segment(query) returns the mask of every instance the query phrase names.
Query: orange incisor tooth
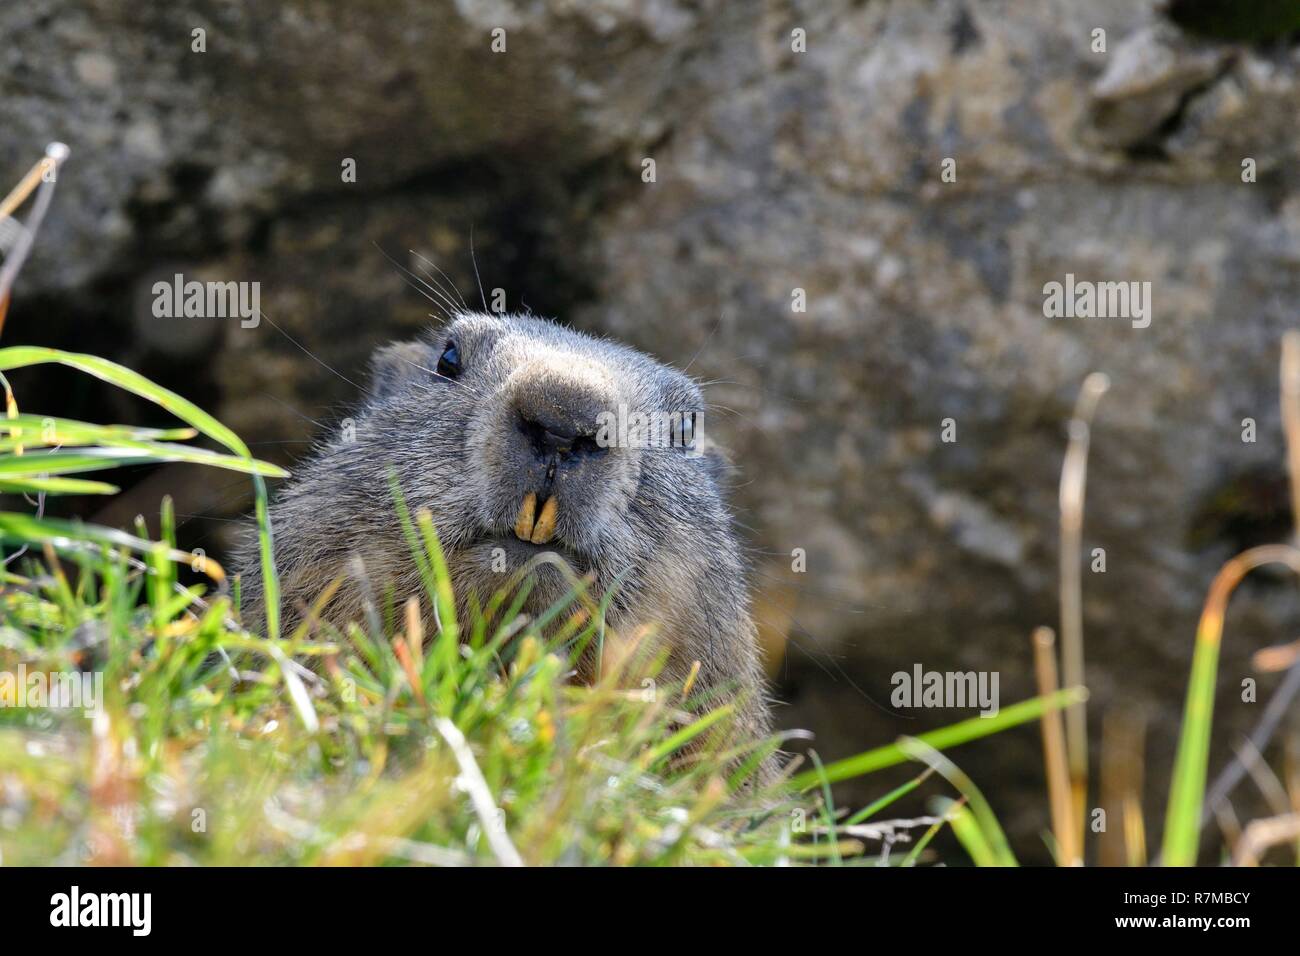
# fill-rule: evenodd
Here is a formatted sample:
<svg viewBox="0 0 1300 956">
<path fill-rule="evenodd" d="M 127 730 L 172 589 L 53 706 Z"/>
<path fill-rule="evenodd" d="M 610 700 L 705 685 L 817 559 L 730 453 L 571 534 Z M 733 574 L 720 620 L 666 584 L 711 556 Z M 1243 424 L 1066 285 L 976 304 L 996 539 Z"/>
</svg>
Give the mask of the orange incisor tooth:
<svg viewBox="0 0 1300 956">
<path fill-rule="evenodd" d="M 556 499 L 554 495 L 547 499 L 533 528 L 530 540 L 535 544 L 543 544 L 549 542 L 554 535 L 558 508 Z"/>
<path fill-rule="evenodd" d="M 536 493 L 529 492 L 525 495 L 518 514 L 514 530 L 517 537 L 525 541 L 530 541 L 534 528 L 534 519 L 536 511 Z"/>
</svg>

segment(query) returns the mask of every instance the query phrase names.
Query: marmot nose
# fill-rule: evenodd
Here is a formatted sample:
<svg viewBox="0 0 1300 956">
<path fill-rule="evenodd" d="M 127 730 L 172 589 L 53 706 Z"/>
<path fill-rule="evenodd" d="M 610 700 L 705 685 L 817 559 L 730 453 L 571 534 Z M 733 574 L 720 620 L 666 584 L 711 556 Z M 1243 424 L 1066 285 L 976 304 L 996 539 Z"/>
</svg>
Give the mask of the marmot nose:
<svg viewBox="0 0 1300 956">
<path fill-rule="evenodd" d="M 533 414 L 532 416 L 520 415 L 519 427 L 537 457 L 543 460 L 549 460 L 554 457 L 564 460 L 596 454 L 603 450 L 595 443 L 595 429 L 582 428 L 573 422 L 553 417 Z"/>
</svg>

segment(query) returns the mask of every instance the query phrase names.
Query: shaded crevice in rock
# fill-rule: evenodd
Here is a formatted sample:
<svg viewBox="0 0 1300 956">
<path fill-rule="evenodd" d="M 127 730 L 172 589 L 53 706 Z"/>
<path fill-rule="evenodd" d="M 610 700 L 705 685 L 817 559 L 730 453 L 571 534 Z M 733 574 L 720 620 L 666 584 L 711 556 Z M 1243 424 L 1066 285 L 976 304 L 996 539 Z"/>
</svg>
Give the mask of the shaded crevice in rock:
<svg viewBox="0 0 1300 956">
<path fill-rule="evenodd" d="M 1189 0 L 1168 0 L 1163 9 L 1164 16 L 1190 34 L 1210 39 L 1253 43 L 1262 46 L 1300 44 L 1300 9 L 1290 0 Z"/>
<path fill-rule="evenodd" d="M 1258 546 L 1288 540 L 1295 525 L 1291 511 L 1289 478 L 1279 463 L 1249 468 L 1218 482 L 1194 511 L 1188 523 L 1187 545 L 1194 550 L 1214 549 L 1218 553 L 1230 555 Z"/>
<path fill-rule="evenodd" d="M 1168 141 L 1177 136 L 1184 128 L 1185 118 L 1198 97 L 1202 97 L 1233 69 L 1233 61 L 1229 58 L 1219 68 L 1216 74 L 1182 92 L 1172 110 L 1155 129 L 1136 141 L 1124 147 L 1125 153 L 1130 159 L 1140 162 L 1144 161 L 1167 162 L 1171 159 L 1168 149 Z"/>
<path fill-rule="evenodd" d="M 970 50 L 978 47 L 982 41 L 982 36 L 966 4 L 960 4 L 951 22 L 949 29 L 952 40 L 951 52 L 958 57 Z"/>
</svg>

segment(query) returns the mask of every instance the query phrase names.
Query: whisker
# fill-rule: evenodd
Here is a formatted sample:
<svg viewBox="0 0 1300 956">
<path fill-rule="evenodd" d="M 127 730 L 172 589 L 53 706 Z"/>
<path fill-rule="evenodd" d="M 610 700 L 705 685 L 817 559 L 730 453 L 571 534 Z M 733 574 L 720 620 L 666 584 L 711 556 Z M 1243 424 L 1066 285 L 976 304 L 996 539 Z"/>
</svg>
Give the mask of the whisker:
<svg viewBox="0 0 1300 956">
<path fill-rule="evenodd" d="M 288 402 L 283 400 L 269 392 L 263 391 L 258 391 L 259 395 L 270 399 L 293 413 L 304 420 L 323 430 L 325 427 L 321 422 L 303 413 Z"/>
<path fill-rule="evenodd" d="M 259 311 L 259 315 L 272 325 L 276 330 L 315 362 L 358 390 L 362 391 L 361 387 L 315 355 L 281 328 L 264 313 Z"/>
<path fill-rule="evenodd" d="M 437 271 L 438 273 L 454 293 L 462 308 L 468 312 L 469 308 L 458 288 L 447 273 L 430 260 L 411 249 L 407 251 L 416 259 Z"/>
<path fill-rule="evenodd" d="M 484 311 L 489 311 L 486 301 L 482 283 L 477 264 L 474 250 L 473 231 L 473 226 L 471 223 L 470 232 L 470 240 L 471 258 L 480 295 Z"/>
<path fill-rule="evenodd" d="M 444 298 L 455 312 L 469 311 L 462 303 L 456 304 L 460 297 L 459 291 L 448 278 L 445 283 L 422 266 L 418 265 L 419 272 L 443 294 Z M 409 250 L 413 256 L 418 256 L 413 250 Z M 447 285 L 451 285 L 451 289 L 447 289 Z M 452 298 L 454 292 L 455 298 Z"/>
<path fill-rule="evenodd" d="M 404 266 L 375 242 L 374 244 L 380 252 L 404 277 L 408 277 L 420 285 L 410 286 L 422 294 L 435 305 L 443 309 L 449 318 L 460 310 L 446 293 L 432 286 L 421 277 Z"/>
<path fill-rule="evenodd" d="M 808 404 L 811 399 L 776 390 L 768 385 L 760 384 L 755 384 L 734 380 L 717 380 L 698 384 L 702 389 L 717 385 L 726 385 L 758 392 L 765 396 L 774 396 L 783 400 L 798 404 Z"/>
<path fill-rule="evenodd" d="M 700 388 L 707 388 L 716 385 L 733 385 L 751 387 L 742 382 L 735 380 L 715 379 L 715 380 L 696 382 Z"/>
<path fill-rule="evenodd" d="M 801 651 L 838 684 L 839 680 L 821 662 L 817 657 L 829 662 L 841 679 L 859 695 L 881 711 L 897 718 L 913 720 L 917 718 L 882 704 L 853 680 L 840 663 L 836 655 L 816 647 L 816 637 L 792 614 L 789 619 L 793 629 L 797 629 L 806 638 L 813 643 L 806 646 L 802 642 L 795 640 L 792 634 L 787 632 L 786 641 Z"/>
<path fill-rule="evenodd" d="M 394 263 L 408 275 L 427 289 L 437 297 L 437 304 L 441 305 L 449 317 L 459 312 L 460 308 L 447 292 L 440 285 L 435 286 L 430 282 L 398 264 Z M 429 280 L 434 277 L 428 276 Z"/>
<path fill-rule="evenodd" d="M 725 317 L 725 310 L 720 315 L 705 340 L 697 350 L 685 367 L 681 371 L 685 374 L 698 358 L 703 351 L 712 341 Z"/>
<path fill-rule="evenodd" d="M 413 361 L 404 358 L 403 361 L 418 369 L 454 385 L 461 387 L 477 398 L 483 397 L 479 392 L 464 383 L 457 380 L 441 374 L 435 370 L 427 368 Z"/>
<path fill-rule="evenodd" d="M 741 411 L 719 403 L 712 403 L 707 403 L 707 408 L 711 411 L 719 411 L 729 413 L 750 424 L 756 426 L 755 420 Z"/>
</svg>

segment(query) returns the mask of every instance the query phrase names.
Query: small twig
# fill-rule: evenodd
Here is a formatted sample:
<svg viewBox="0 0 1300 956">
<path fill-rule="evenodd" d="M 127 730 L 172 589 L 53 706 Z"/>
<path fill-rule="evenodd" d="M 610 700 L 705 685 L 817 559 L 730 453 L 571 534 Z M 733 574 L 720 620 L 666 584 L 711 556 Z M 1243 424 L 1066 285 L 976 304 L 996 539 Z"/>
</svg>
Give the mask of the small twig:
<svg viewBox="0 0 1300 956">
<path fill-rule="evenodd" d="M 349 853 L 363 851 L 372 844 L 382 855 L 430 866 L 443 867 L 465 867 L 473 865 L 472 857 L 462 851 L 400 837 L 380 836 L 368 836 L 359 832 L 343 837 L 325 851 L 327 857 L 339 852 Z"/>
<path fill-rule="evenodd" d="M 1084 379 L 1069 426 L 1069 440 L 1062 468 L 1059 495 L 1060 519 L 1060 577 L 1061 633 L 1063 661 L 1062 674 L 1065 685 L 1075 687 L 1085 685 L 1082 622 L 1081 550 L 1090 426 L 1097 404 L 1109 387 L 1109 380 L 1104 374 L 1093 372 Z M 1075 835 L 1081 847 L 1084 834 L 1083 825 L 1087 794 L 1088 757 L 1085 704 L 1081 702 L 1068 707 L 1065 713 Z"/>
<path fill-rule="evenodd" d="M 1259 866 L 1259 856 L 1269 848 L 1280 843 L 1300 838 L 1300 813 L 1290 813 L 1253 821 L 1246 827 L 1233 855 L 1233 865 L 1238 866 Z"/>
<path fill-rule="evenodd" d="M 504 827 L 497 819 L 498 808 L 488 786 L 462 733 L 449 719 L 440 717 L 435 720 L 435 726 L 450 748 L 460 768 L 461 777 L 489 844 L 500 863 L 505 866 L 519 867 L 525 864 L 510 839 Z"/>
<path fill-rule="evenodd" d="M 417 672 L 422 672 L 424 665 L 423 649 L 424 639 L 423 623 L 420 611 L 420 602 L 418 597 L 412 595 L 406 600 L 405 611 L 406 630 L 405 635 L 414 665 Z"/>
<path fill-rule="evenodd" d="M 1300 521 L 1300 332 L 1292 330 L 1283 334 L 1280 381 L 1282 419 L 1286 444 L 1293 521 Z M 1300 542 L 1300 528 L 1293 528 L 1293 538 Z"/>
<path fill-rule="evenodd" d="M 1224 842 L 1230 852 L 1234 850 L 1241 838 L 1242 830 L 1235 809 L 1230 802 L 1224 801 L 1213 813 Z"/>
<path fill-rule="evenodd" d="M 1062 718 L 1058 709 L 1044 710 L 1041 720 L 1051 815 L 1058 848 L 1060 864 L 1069 866 L 1082 865 L 1081 852 L 1078 838 L 1079 828 L 1074 820 Z M 1054 649 L 1055 635 L 1050 628 L 1038 627 L 1032 636 L 1039 694 L 1046 697 L 1060 690 Z"/>
<path fill-rule="evenodd" d="M 1104 866 L 1145 866 L 1147 857 L 1146 829 L 1142 806 L 1145 736 L 1145 721 L 1141 711 L 1124 709 L 1107 711 L 1104 717 L 1101 768 L 1101 787 L 1102 805 L 1119 816 L 1119 827 L 1108 827 L 1101 840 L 1099 863 Z"/>
<path fill-rule="evenodd" d="M 840 826 L 835 829 L 837 833 L 874 840 L 887 840 L 891 842 L 910 842 L 910 836 L 906 831 L 910 829 L 933 826 L 947 821 L 950 816 L 923 816 L 912 819 L 902 819 Z M 827 828 L 819 826 L 813 828 L 813 832 L 825 835 L 829 833 Z"/>
<path fill-rule="evenodd" d="M 1254 669 L 1266 673 L 1272 673 L 1286 670 L 1300 661 L 1300 639 L 1292 642 L 1260 649 L 1253 654 L 1251 660 L 1251 665 Z"/>
<path fill-rule="evenodd" d="M 372 846 L 384 855 L 432 866 L 460 867 L 472 865 L 472 858 L 462 851 L 400 837 L 377 835 L 354 832 L 337 838 L 317 825 L 295 816 L 284 810 L 276 799 L 270 798 L 263 804 L 263 815 L 271 827 L 303 843 L 324 844 L 323 856 L 328 859 L 341 853 L 353 854 L 361 852 Z"/>
<path fill-rule="evenodd" d="M 4 222 L 36 189 L 37 195 L 27 223 L 19 228 L 16 240 L 0 268 L 0 299 L 7 311 L 10 290 L 17 275 L 28 255 L 50 203 L 59 168 L 69 155 L 68 147 L 60 142 L 47 145 L 45 156 L 37 162 L 19 184 L 0 203 L 0 222 Z"/>
<path fill-rule="evenodd" d="M 1258 790 L 1269 804 L 1274 814 L 1285 814 L 1291 810 L 1285 788 L 1264 759 L 1263 754 L 1252 745 L 1249 740 L 1244 740 L 1237 749 L 1237 756 L 1246 767 Z"/>
</svg>

